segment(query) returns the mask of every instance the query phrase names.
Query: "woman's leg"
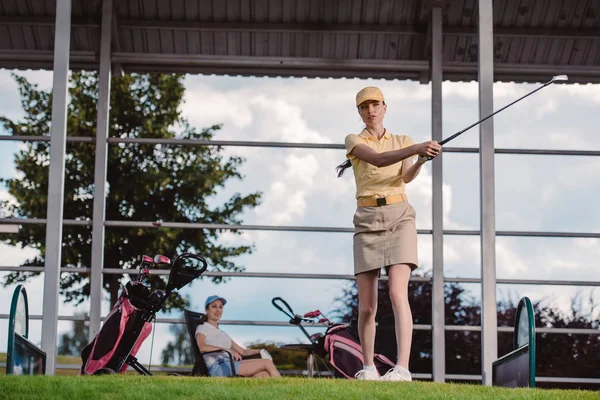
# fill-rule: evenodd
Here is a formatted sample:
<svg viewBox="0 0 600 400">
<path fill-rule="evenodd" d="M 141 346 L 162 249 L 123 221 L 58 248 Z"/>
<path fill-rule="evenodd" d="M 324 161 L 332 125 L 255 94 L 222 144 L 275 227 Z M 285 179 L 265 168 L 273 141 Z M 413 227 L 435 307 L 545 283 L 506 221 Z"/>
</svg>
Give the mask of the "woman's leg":
<svg viewBox="0 0 600 400">
<path fill-rule="evenodd" d="M 260 373 L 265 372 L 271 377 L 279 377 L 281 376 L 274 365 L 272 360 L 264 359 L 252 359 L 248 360 L 243 360 L 239 367 L 238 374 L 242 376 L 253 377 Z"/>
<path fill-rule="evenodd" d="M 398 356 L 397 361 L 397 365 L 408 369 L 412 341 L 413 327 L 413 321 L 410 307 L 408 299 L 408 285 L 411 269 L 407 264 L 392 265 L 388 269 L 388 274 L 389 294 L 394 313 L 396 337 Z"/>
<path fill-rule="evenodd" d="M 377 310 L 377 298 L 379 269 L 361 273 L 356 275 L 358 290 L 359 307 L 358 326 L 359 336 L 361 343 L 364 361 L 364 365 L 369 366 L 374 365 L 373 359 L 376 327 L 375 324 L 375 317 Z"/>
</svg>

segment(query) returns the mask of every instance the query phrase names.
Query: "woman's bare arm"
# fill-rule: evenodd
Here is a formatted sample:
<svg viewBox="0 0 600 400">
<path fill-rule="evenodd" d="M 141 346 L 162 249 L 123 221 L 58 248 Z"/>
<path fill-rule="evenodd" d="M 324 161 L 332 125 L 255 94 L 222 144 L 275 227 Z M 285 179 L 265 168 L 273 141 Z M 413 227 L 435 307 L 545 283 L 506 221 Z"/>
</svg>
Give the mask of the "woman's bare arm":
<svg viewBox="0 0 600 400">
<path fill-rule="evenodd" d="M 237 344 L 236 342 L 232 341 L 232 349 L 238 353 L 245 357 L 260 354 L 260 350 L 258 349 L 246 349 Z"/>
<path fill-rule="evenodd" d="M 424 156 L 435 157 L 439 152 L 441 148 L 435 141 L 430 141 L 414 145 L 401 149 L 379 153 L 364 144 L 359 144 L 354 147 L 350 153 L 361 160 L 369 163 L 379 168 L 389 166 L 409 158 L 417 154 Z"/>
</svg>

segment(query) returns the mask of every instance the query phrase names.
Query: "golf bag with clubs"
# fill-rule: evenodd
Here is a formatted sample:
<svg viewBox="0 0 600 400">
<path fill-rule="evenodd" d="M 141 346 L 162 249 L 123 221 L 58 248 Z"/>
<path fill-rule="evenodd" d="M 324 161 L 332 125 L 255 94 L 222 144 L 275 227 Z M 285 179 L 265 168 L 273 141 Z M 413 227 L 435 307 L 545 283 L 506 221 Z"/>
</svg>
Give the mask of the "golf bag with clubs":
<svg viewBox="0 0 600 400">
<path fill-rule="evenodd" d="M 306 313 L 302 316 L 295 314 L 287 302 L 279 297 L 274 297 L 271 302 L 275 307 L 290 318 L 289 323 L 298 326 L 311 342 L 313 353 L 322 358 L 328 355 L 330 364 L 335 368 L 335 376 L 350 379 L 354 379 L 357 372 L 363 368 L 364 361 L 360 342 L 357 332 L 348 324 L 332 323 L 318 310 Z M 390 368 L 394 367 L 394 363 L 384 355 L 374 353 L 374 364 L 380 375 L 384 375 Z M 321 323 L 328 327 L 324 333 L 318 333 L 311 335 L 304 329 L 303 323 L 308 324 Z"/>
<path fill-rule="evenodd" d="M 151 266 L 168 266 L 172 263 L 167 256 L 158 255 L 153 259 L 148 256 L 143 256 L 140 265 L 137 279 L 126 284 L 97 335 L 82 351 L 81 356 L 83 362 L 79 375 L 92 375 L 122 373 L 130 366 L 139 373 L 143 375 L 152 375 L 149 370 L 139 363 L 135 356 L 146 338 L 150 335 L 152 328 L 152 322 L 170 294 L 175 290 L 180 289 L 188 284 L 205 272 L 207 264 L 204 258 L 189 253 L 185 253 L 178 256 L 173 263 L 165 291 L 159 289 L 152 291 L 147 280 Z"/>
</svg>

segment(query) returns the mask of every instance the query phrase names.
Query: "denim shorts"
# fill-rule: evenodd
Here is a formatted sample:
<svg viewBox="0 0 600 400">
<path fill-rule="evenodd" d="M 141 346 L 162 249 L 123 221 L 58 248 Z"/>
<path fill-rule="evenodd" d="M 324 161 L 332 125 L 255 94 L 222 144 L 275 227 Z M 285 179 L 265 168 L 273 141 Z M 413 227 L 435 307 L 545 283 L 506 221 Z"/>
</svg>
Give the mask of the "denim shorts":
<svg viewBox="0 0 600 400">
<path fill-rule="evenodd" d="M 239 373 L 239 367 L 242 361 L 234 361 L 235 373 L 232 373 L 231 367 L 230 360 L 226 358 L 220 358 L 208 367 L 208 371 L 211 376 L 218 376 L 223 377 L 234 376 Z"/>
</svg>

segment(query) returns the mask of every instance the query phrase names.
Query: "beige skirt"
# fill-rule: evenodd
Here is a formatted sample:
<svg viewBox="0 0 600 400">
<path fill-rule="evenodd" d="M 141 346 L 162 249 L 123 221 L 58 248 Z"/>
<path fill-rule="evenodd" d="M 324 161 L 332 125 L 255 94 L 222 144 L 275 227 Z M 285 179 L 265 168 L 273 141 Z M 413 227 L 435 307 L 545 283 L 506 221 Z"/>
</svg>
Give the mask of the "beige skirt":
<svg viewBox="0 0 600 400">
<path fill-rule="evenodd" d="M 416 212 L 408 202 L 400 202 L 384 206 L 376 207 L 358 207 L 354 215 L 354 221 L 355 230 L 353 243 L 354 251 L 354 275 L 396 264 L 408 264 L 412 271 L 418 267 L 417 248 L 417 235 L 415 221 Z"/>
</svg>

